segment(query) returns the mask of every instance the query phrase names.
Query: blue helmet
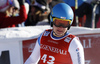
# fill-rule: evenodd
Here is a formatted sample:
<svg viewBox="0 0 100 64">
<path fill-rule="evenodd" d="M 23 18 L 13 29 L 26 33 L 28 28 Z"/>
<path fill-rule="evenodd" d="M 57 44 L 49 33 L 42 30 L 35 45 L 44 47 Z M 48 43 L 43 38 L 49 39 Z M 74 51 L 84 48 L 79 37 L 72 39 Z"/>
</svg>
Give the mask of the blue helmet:
<svg viewBox="0 0 100 64">
<path fill-rule="evenodd" d="M 67 4 L 66 3 L 60 3 L 54 6 L 51 12 L 51 14 L 50 14 L 50 22 L 52 24 L 53 23 L 53 17 L 56 17 L 61 19 L 71 20 L 71 24 L 70 25 L 72 24 L 73 21 L 74 15 L 72 8 Z M 52 26 L 52 25 L 51 26 Z"/>
</svg>

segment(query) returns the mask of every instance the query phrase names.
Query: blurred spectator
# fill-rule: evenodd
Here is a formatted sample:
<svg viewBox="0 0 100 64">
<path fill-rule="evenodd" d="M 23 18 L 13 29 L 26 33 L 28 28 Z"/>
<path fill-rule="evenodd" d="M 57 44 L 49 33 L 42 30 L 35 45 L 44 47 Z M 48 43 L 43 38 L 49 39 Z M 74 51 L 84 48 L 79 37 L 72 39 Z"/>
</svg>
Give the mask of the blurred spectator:
<svg viewBox="0 0 100 64">
<path fill-rule="evenodd" d="M 53 0 L 48 4 L 51 6 L 49 6 L 51 10 L 56 4 L 60 3 L 64 3 L 64 1 L 62 0 Z"/>
<path fill-rule="evenodd" d="M 18 1 L 17 0 L 13 0 L 12 8 L 13 6 L 14 8 L 13 9 L 12 16 L 19 16 L 19 12 L 20 6 Z"/>
<path fill-rule="evenodd" d="M 97 6 L 94 13 L 93 12 L 92 14 L 92 21 L 95 21 L 95 25 L 94 28 L 98 28 L 98 22 L 100 27 L 100 22 L 99 24 L 100 20 L 100 0 L 97 0 L 93 2 L 94 6 L 93 9 L 94 9 L 96 5 L 97 5 Z M 95 14 L 95 16 L 93 16 L 93 14 Z M 93 18 L 94 17 L 94 20 Z M 93 25 L 93 24 L 92 23 L 92 25 Z"/>
<path fill-rule="evenodd" d="M 29 12 L 29 4 L 25 2 L 24 5 L 25 5 L 27 16 Z M 16 25 L 16 27 L 24 27 L 25 26 L 25 22 L 27 21 L 23 22 L 20 24 Z M 18 9 L 17 11 L 19 11 Z"/>
<path fill-rule="evenodd" d="M 30 0 L 26 0 L 24 1 L 30 5 L 31 4 Z"/>
<path fill-rule="evenodd" d="M 75 7 L 75 0 L 63 0 L 63 1 L 72 7 Z M 79 7 L 84 1 L 85 0 L 77 0 L 78 6 Z"/>
<path fill-rule="evenodd" d="M 76 11 L 75 11 L 77 16 L 80 17 L 84 17 L 82 16 L 86 15 L 86 18 L 85 25 L 83 26 L 91 28 L 92 26 L 92 22 L 94 17 L 93 14 L 97 14 L 96 15 L 94 20 L 95 22 L 95 28 L 98 21 L 100 14 L 100 13 L 99 9 L 100 5 L 97 6 L 95 12 L 93 13 L 93 9 L 95 4 L 96 4 L 98 0 L 85 0 L 83 4 L 81 5 L 80 6 Z"/>
<path fill-rule="evenodd" d="M 99 16 L 99 21 L 97 22 L 97 26 L 95 27 L 100 28 L 100 18 Z"/>
<path fill-rule="evenodd" d="M 76 0 L 78 1 L 74 0 L 62 0 L 69 5 L 70 5 L 74 12 L 74 14 L 75 14 L 75 7 L 79 8 L 78 7 L 85 1 L 83 0 Z M 77 26 L 82 25 L 82 18 L 80 18 L 76 19 L 76 15 L 75 15 L 74 15 L 74 19 L 72 25 L 73 26 L 75 26 L 79 25 Z M 78 25 L 76 21 L 78 20 Z M 75 4 L 76 2 L 77 4 L 78 5 Z"/>
<path fill-rule="evenodd" d="M 50 0 L 36 0 L 35 3 L 30 5 L 30 7 L 27 21 L 25 22 L 25 26 L 34 26 L 39 22 L 44 21 L 42 20 L 47 19 L 47 17 L 50 12 L 50 10 L 48 6 L 48 1 Z"/>
<path fill-rule="evenodd" d="M 25 1 L 23 0 L 18 0 L 20 7 L 19 16 L 13 16 L 14 13 L 13 12 L 14 9 L 15 11 L 14 6 L 13 0 L 0 0 L 0 28 L 12 27 L 16 27 L 14 26 L 25 21 L 27 18 L 26 10 L 24 4 Z"/>
<path fill-rule="evenodd" d="M 30 6 L 28 3 L 24 3 L 26 10 L 27 16 L 29 12 L 29 6 Z"/>
</svg>

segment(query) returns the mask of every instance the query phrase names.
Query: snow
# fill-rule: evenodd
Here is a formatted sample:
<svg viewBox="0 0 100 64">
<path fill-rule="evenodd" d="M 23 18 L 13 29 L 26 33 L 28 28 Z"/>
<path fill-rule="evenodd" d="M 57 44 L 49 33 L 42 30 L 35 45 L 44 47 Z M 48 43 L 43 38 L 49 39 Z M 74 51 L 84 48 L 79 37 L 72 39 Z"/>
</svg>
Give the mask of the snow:
<svg viewBox="0 0 100 64">
<path fill-rule="evenodd" d="M 26 39 L 35 38 L 39 36 L 45 29 L 51 29 L 53 28 L 49 26 L 51 25 L 39 25 L 35 26 L 32 26 L 22 27 L 8 28 L 0 29 L 0 40 L 4 40 L 7 39 L 5 40 L 10 39 Z M 83 27 L 79 27 L 73 26 L 70 28 L 71 29 L 67 31 L 73 34 L 73 35 L 84 34 L 96 33 L 100 33 L 100 28 L 96 29 L 89 28 Z"/>
</svg>

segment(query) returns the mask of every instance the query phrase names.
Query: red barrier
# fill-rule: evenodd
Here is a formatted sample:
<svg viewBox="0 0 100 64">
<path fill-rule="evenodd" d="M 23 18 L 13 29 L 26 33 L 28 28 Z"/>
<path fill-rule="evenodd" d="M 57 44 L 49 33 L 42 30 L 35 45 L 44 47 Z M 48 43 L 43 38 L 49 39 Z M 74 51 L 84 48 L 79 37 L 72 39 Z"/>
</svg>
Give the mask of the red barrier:
<svg viewBox="0 0 100 64">
<path fill-rule="evenodd" d="M 100 33 L 95 33 L 97 34 L 89 34 L 77 35 L 79 37 L 82 44 L 84 48 L 85 56 L 85 61 L 86 59 L 85 64 L 100 64 L 100 59 L 99 61 L 100 57 L 99 53 L 100 55 L 100 49 L 99 51 L 100 47 Z"/>
<path fill-rule="evenodd" d="M 100 54 L 99 56 L 100 52 L 100 49 L 99 51 L 100 45 L 99 41 L 100 43 L 100 33 L 95 33 L 97 34 L 89 34 L 75 35 L 78 36 L 84 48 L 85 56 L 85 64 L 100 64 L 99 58 L 100 60 Z M 23 56 L 24 62 L 25 62 L 27 58 L 28 58 L 32 51 L 35 45 L 35 43 L 37 38 L 29 40 L 24 40 L 23 43 Z"/>
<path fill-rule="evenodd" d="M 37 38 L 33 39 L 27 40 L 24 40 L 22 44 L 23 46 L 23 61 L 25 62 L 30 55 L 32 51 L 34 48 Z"/>
</svg>

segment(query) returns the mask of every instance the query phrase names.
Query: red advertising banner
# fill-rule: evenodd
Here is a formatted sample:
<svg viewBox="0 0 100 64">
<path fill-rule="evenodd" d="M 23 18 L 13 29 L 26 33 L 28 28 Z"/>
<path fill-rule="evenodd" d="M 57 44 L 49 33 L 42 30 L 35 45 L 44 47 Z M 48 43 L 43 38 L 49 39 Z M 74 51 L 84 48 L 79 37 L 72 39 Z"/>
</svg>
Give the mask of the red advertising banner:
<svg viewBox="0 0 100 64">
<path fill-rule="evenodd" d="M 77 35 L 79 38 L 84 48 L 85 56 L 85 64 L 100 64 L 100 54 L 99 56 L 100 52 L 100 33 L 95 33 L 97 34 L 89 34 Z"/>
<path fill-rule="evenodd" d="M 100 54 L 99 56 L 100 52 L 100 49 L 99 51 L 100 47 L 100 42 L 99 44 L 100 40 L 100 33 L 95 33 L 97 34 L 92 33 L 94 34 L 85 34 L 77 35 L 75 36 L 79 37 L 80 40 L 84 48 L 84 53 L 85 51 L 84 55 L 85 53 L 85 64 L 100 64 L 99 58 L 100 60 Z M 37 38 L 34 39 L 26 40 L 23 41 L 23 55 L 24 63 L 26 60 L 29 56 L 34 48 L 35 44 Z"/>
<path fill-rule="evenodd" d="M 28 58 L 32 52 L 32 51 L 34 48 L 37 38 L 34 39 L 26 40 L 25 39 L 22 43 L 23 47 L 23 61 L 25 62 Z"/>
</svg>

